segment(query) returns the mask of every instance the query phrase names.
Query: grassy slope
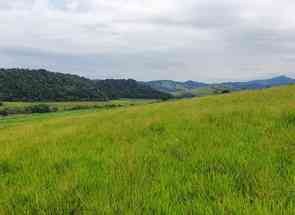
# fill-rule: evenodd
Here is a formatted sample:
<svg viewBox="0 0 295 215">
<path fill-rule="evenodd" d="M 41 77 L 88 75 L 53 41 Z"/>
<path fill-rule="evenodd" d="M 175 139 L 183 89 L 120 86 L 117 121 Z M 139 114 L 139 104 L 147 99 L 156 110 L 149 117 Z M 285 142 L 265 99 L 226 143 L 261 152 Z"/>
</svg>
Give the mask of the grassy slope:
<svg viewBox="0 0 295 215">
<path fill-rule="evenodd" d="M 22 212 L 33 213 L 41 212 L 51 214 L 73 213 L 142 214 L 268 214 L 294 214 L 295 204 L 295 86 L 291 86 L 252 92 L 242 92 L 219 96 L 211 96 L 197 99 L 146 105 L 121 109 L 52 114 L 12 122 L 0 121 L 0 213 L 14 212 L 18 214 Z"/>
</svg>

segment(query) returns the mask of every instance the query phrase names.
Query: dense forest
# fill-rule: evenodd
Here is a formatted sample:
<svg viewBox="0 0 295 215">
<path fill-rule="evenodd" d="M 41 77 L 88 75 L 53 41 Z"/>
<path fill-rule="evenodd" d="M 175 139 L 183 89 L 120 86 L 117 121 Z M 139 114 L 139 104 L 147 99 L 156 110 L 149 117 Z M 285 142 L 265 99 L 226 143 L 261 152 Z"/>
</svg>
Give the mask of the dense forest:
<svg viewBox="0 0 295 215">
<path fill-rule="evenodd" d="M 167 99 L 171 97 L 171 95 L 158 91 L 143 83 L 140 83 L 134 80 L 130 79 L 126 80 L 122 79 L 113 80 L 115 79 L 108 79 L 106 80 L 97 80 L 96 82 L 97 88 L 101 90 L 100 91 L 105 93 L 105 94 L 109 99 L 128 98 L 136 98 L 157 99 Z"/>
<path fill-rule="evenodd" d="M 37 70 L 21 69 L 0 69 L 0 100 L 3 101 L 87 101 L 103 101 L 111 99 L 128 98 L 157 99 L 168 99 L 172 96 L 168 94 L 160 92 L 134 80 L 92 80 L 75 75 L 51 72 L 41 69 Z"/>
</svg>

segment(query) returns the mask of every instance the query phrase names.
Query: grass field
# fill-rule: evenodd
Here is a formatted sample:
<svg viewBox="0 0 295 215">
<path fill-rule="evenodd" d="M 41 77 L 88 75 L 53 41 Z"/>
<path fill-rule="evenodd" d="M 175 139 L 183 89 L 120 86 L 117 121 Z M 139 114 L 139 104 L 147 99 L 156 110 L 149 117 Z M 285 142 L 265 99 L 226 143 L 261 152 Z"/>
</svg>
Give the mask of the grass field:
<svg viewBox="0 0 295 215">
<path fill-rule="evenodd" d="M 258 91 L 245 92 L 152 104 L 107 110 L 93 110 L 47 114 L 9 120 L 0 120 L 0 214 L 262 214 L 294 214 L 295 208 L 295 85 Z"/>
</svg>

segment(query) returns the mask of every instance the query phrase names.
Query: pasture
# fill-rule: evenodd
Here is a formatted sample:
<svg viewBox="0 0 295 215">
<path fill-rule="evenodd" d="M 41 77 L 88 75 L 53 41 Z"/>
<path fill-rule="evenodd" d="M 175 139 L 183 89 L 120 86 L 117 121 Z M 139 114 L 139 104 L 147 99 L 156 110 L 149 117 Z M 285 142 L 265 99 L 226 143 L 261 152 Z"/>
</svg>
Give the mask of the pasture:
<svg viewBox="0 0 295 215">
<path fill-rule="evenodd" d="M 205 97 L 188 100 L 181 100 L 112 109 L 96 109 L 19 117 L 0 120 L 0 214 L 220 214 L 294 214 L 295 208 L 295 86 L 289 86 L 256 91 L 248 91 L 222 95 Z"/>
</svg>

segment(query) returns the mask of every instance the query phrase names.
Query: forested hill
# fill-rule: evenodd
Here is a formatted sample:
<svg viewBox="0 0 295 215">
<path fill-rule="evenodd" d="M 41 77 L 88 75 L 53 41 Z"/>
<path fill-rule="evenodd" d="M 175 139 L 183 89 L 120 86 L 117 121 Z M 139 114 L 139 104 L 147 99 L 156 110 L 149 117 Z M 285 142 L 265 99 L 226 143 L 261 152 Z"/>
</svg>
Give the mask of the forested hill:
<svg viewBox="0 0 295 215">
<path fill-rule="evenodd" d="M 110 99 L 126 98 L 130 98 L 137 99 L 135 98 L 156 99 L 164 99 L 164 100 L 168 99 L 172 97 L 170 94 L 159 91 L 143 83 L 141 83 L 131 79 L 125 80 L 127 79 L 109 79 L 105 80 L 97 80 L 95 81 L 98 89 L 102 92 Z"/>
<path fill-rule="evenodd" d="M 134 80 L 92 80 L 75 75 L 51 72 L 44 70 L 12 69 L 0 69 L 0 100 L 5 101 L 78 101 L 89 100 L 102 101 L 117 98 L 115 99 L 124 98 L 161 99 L 171 98 L 168 94 L 160 92 Z"/>
</svg>

